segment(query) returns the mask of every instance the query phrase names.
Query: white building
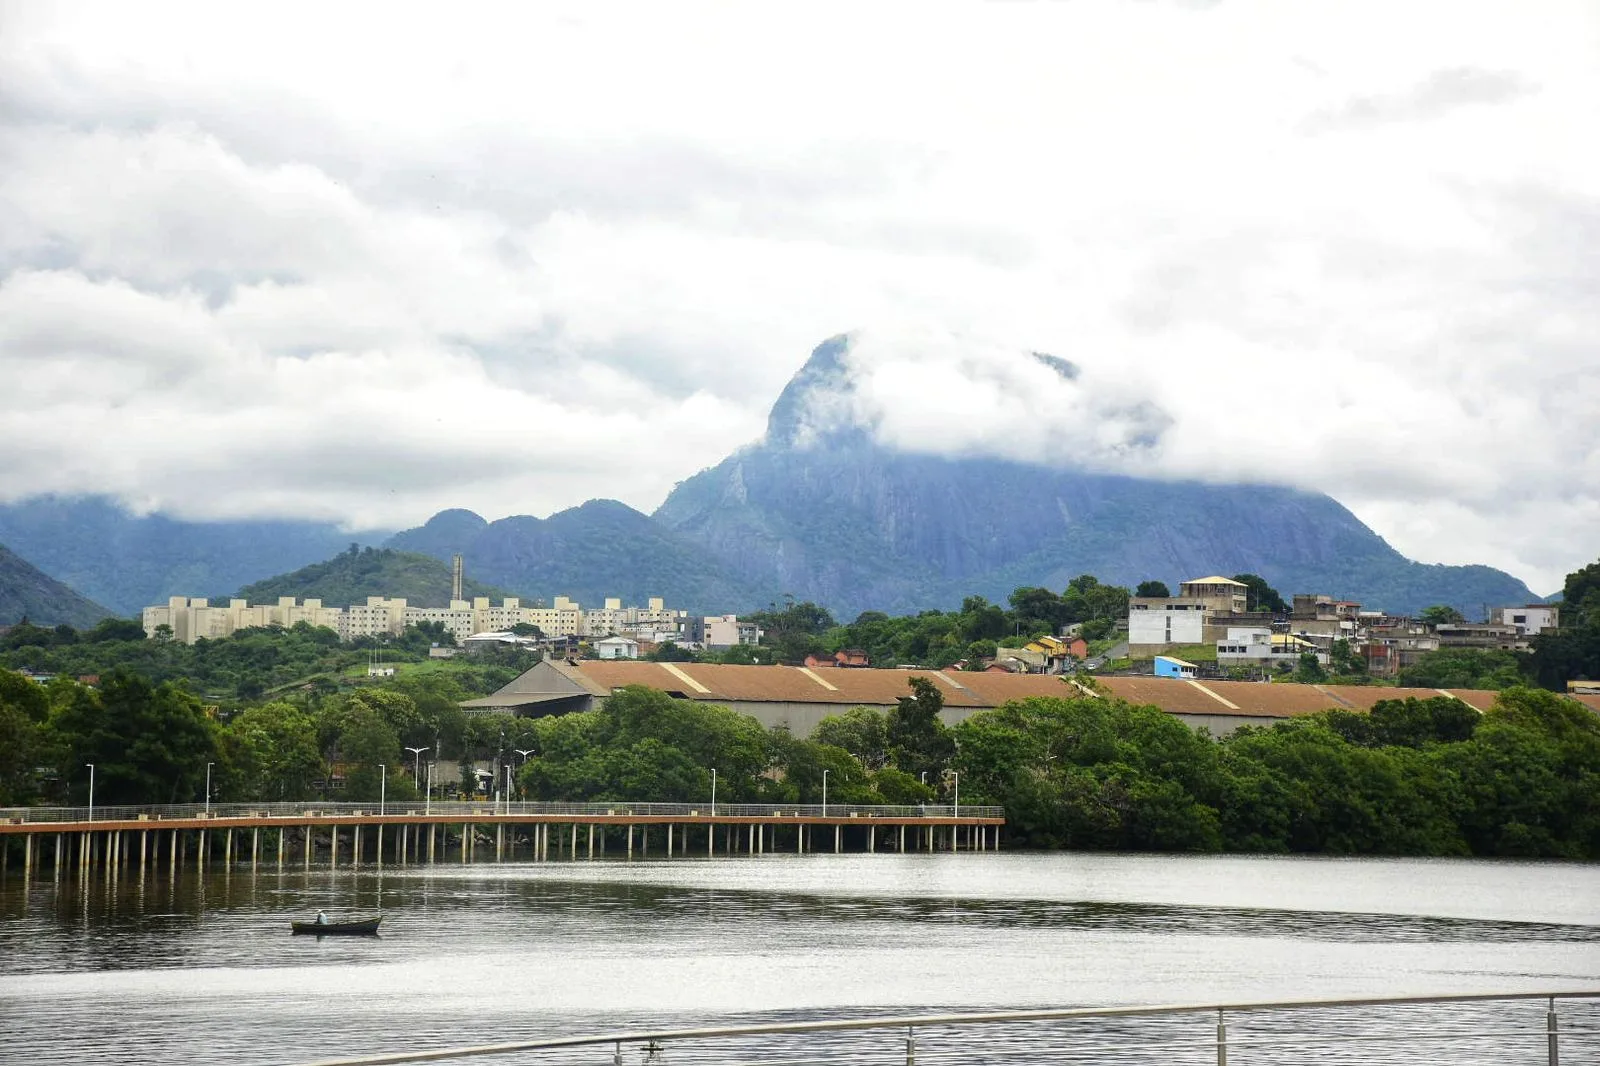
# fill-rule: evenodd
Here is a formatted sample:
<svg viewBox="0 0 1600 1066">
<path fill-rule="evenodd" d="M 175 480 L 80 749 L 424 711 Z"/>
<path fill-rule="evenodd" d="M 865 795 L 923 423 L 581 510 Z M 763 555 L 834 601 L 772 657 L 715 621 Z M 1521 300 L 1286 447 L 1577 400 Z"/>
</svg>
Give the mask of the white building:
<svg viewBox="0 0 1600 1066">
<path fill-rule="evenodd" d="M 1518 636 L 1525 637 L 1536 635 L 1542 631 L 1559 627 L 1559 607 L 1547 604 L 1532 604 L 1519 607 L 1507 607 L 1499 609 L 1499 622 L 1503 625 L 1515 626 Z"/>
<path fill-rule="evenodd" d="M 739 645 L 756 645 L 764 633 L 754 622 L 741 622 L 735 614 L 720 616 L 710 616 L 693 619 L 686 634 L 691 640 L 708 649 L 724 649 Z"/>
<path fill-rule="evenodd" d="M 379 596 L 368 597 L 366 604 L 351 606 L 344 611 L 340 621 L 340 637 L 347 641 L 365 636 L 400 635 L 405 629 L 407 604 L 404 598 L 389 599 Z"/>
<path fill-rule="evenodd" d="M 593 646 L 598 658 L 603 659 L 637 659 L 639 646 L 638 642 L 630 638 L 613 636 L 605 638 L 594 642 Z"/>
<path fill-rule="evenodd" d="M 170 597 L 166 605 L 145 607 L 142 612 L 142 621 L 147 637 L 154 637 L 159 626 L 169 626 L 173 640 L 191 645 L 200 639 L 223 639 L 242 629 L 257 627 L 291 627 L 301 622 L 339 631 L 343 613 L 342 609 L 324 607 L 319 599 L 307 599 L 302 605 L 293 597 L 282 597 L 274 604 L 252 606 L 242 599 L 231 599 L 227 605 L 210 605 L 205 598 L 178 597 Z"/>
<path fill-rule="evenodd" d="M 174 640 L 192 644 L 196 639 L 221 639 L 241 628 L 273 626 L 290 627 L 302 621 L 336 630 L 344 641 L 373 636 L 399 636 L 407 627 L 425 623 L 439 623 L 461 643 L 475 634 L 503 632 L 522 624 L 534 625 L 548 638 L 619 635 L 673 640 L 681 635 L 687 612 L 667 609 L 662 598 L 651 598 L 646 607 L 623 607 L 619 598 L 606 599 L 604 608 L 585 614 L 578 602 L 557 595 L 551 607 L 524 606 L 518 598 L 507 598 L 495 606 L 488 597 L 452 600 L 446 608 L 411 607 L 404 598 L 371 597 L 347 608 L 324 607 L 319 599 L 309 599 L 298 605 L 293 597 L 281 597 L 276 604 L 253 606 L 238 598 L 223 606 L 212 606 L 203 598 L 171 597 L 167 604 L 144 608 L 143 621 L 147 636 L 154 636 L 159 625 L 170 626 Z M 760 632 L 748 627 L 755 635 L 742 640 L 730 637 L 728 642 L 756 643 Z M 725 616 L 737 628 L 742 625 L 734 616 Z"/>
<path fill-rule="evenodd" d="M 678 633 L 688 612 L 666 609 L 662 598 L 649 598 L 647 607 L 623 607 L 620 598 L 607 598 L 602 608 L 584 613 L 583 636 L 627 635 L 637 637 L 642 634 L 666 631 Z"/>
<path fill-rule="evenodd" d="M 1275 633 L 1268 627 L 1228 627 L 1226 637 L 1216 641 L 1217 662 L 1220 667 L 1238 666 L 1275 668 L 1280 664 L 1298 666 L 1300 655 L 1305 652 L 1314 652 L 1320 664 L 1327 665 L 1330 657 L 1314 643 L 1300 636 L 1284 633 Z"/>
<path fill-rule="evenodd" d="M 1128 642 L 1130 647 L 1181 644 L 1198 644 L 1203 642 L 1205 624 L 1208 612 L 1206 603 L 1198 599 L 1176 598 L 1136 598 L 1129 599 Z"/>
</svg>

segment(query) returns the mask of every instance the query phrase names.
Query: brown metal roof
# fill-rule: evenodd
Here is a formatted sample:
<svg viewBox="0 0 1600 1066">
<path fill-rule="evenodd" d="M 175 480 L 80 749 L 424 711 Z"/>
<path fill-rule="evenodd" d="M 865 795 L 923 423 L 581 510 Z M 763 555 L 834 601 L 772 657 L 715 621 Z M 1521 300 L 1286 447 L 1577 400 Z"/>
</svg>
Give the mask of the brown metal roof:
<svg viewBox="0 0 1600 1066">
<path fill-rule="evenodd" d="M 1083 692 L 1060 675 L 886 669 L 812 670 L 800 667 L 584 660 L 562 673 L 581 676 L 590 692 L 605 693 L 626 685 L 638 684 L 709 702 L 793 703 L 888 707 L 910 692 L 908 679 L 919 676 L 932 680 L 952 708 L 985 708 L 1032 697 L 1074 698 Z M 1480 710 L 1488 710 L 1497 694 L 1485 691 L 1294 684 L 1114 676 L 1097 679 L 1109 694 L 1132 703 L 1157 706 L 1168 713 L 1281 719 L 1337 709 L 1365 712 L 1380 700 L 1453 696 Z M 1600 712 L 1600 696 L 1580 696 L 1576 699 Z"/>
</svg>

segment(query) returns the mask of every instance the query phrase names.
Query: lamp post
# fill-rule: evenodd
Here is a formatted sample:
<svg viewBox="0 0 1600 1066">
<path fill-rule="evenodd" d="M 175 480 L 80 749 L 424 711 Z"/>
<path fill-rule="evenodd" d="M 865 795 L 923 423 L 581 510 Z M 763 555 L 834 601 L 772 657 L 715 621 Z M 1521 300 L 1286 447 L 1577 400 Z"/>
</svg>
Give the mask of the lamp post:
<svg viewBox="0 0 1600 1066">
<path fill-rule="evenodd" d="M 953 817 L 959 818 L 959 772 L 952 770 L 953 786 Z"/>
<path fill-rule="evenodd" d="M 379 764 L 380 770 L 380 818 L 385 814 L 386 800 L 386 764 Z"/>
<path fill-rule="evenodd" d="M 95 764 L 85 764 L 90 771 L 89 780 L 88 805 L 88 820 L 93 821 L 94 801 Z"/>
<path fill-rule="evenodd" d="M 828 778 L 830 770 L 824 768 L 822 790 L 822 805 L 821 816 L 825 818 L 827 815 L 827 792 Z"/>
<path fill-rule="evenodd" d="M 525 766 L 526 761 L 535 753 L 537 749 L 514 749 L 513 747 L 512 751 L 521 757 Z"/>
<path fill-rule="evenodd" d="M 713 819 L 716 815 L 716 794 L 717 778 L 718 772 L 716 768 L 711 768 L 711 799 L 710 812 Z"/>
<path fill-rule="evenodd" d="M 517 749 L 513 748 L 512 751 L 521 757 L 524 766 L 527 760 L 535 753 L 537 749 Z"/>
<path fill-rule="evenodd" d="M 414 755 L 414 785 L 420 788 L 422 784 L 420 768 L 420 754 L 425 751 L 429 750 L 426 746 L 422 747 L 412 747 L 408 746 L 404 749 Z"/>
<path fill-rule="evenodd" d="M 209 818 L 211 798 L 211 773 L 214 763 L 209 761 L 206 765 L 205 806 L 205 815 Z"/>
<path fill-rule="evenodd" d="M 513 768 L 509 761 L 505 765 L 506 798 L 505 803 L 505 813 L 510 815 L 511 811 L 510 805 L 511 801 L 513 778 Z"/>
</svg>

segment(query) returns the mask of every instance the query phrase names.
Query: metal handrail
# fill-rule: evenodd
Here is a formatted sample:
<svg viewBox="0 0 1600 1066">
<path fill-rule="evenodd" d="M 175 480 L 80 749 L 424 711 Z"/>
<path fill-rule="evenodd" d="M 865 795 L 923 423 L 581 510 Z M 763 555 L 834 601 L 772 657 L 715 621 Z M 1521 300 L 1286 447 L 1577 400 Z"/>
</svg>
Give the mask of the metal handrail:
<svg viewBox="0 0 1600 1066">
<path fill-rule="evenodd" d="M 1489 993 L 1463 993 L 1423 996 L 1399 996 L 1296 999 L 1053 1009 L 841 1019 L 668 1030 L 628 1031 L 419 1051 L 396 1052 L 316 1061 L 302 1066 L 379 1066 L 599 1045 L 659 1045 L 666 1042 L 764 1035 L 804 1034 L 882 1029 L 903 1029 L 910 1033 L 926 1027 L 1053 1021 L 1090 1018 L 1152 1017 L 1181 1014 L 1216 1014 L 1219 1021 L 1218 1041 L 1222 1043 L 1221 1020 L 1227 1012 L 1296 1010 L 1403 1005 L 1549 1000 L 1552 1026 L 1547 1032 L 1525 1029 L 1524 1034 L 1549 1035 L 1554 1041 L 1554 1005 L 1556 1000 L 1600 999 L 1600 989 Z M 1590 1030 L 1563 1030 L 1563 1036 Z"/>
<path fill-rule="evenodd" d="M 1004 819 L 1004 807 L 988 805 L 959 805 L 759 804 L 692 802 L 634 802 L 486 801 L 389 801 L 382 803 L 382 816 L 551 817 L 565 815 L 584 816 L 730 818 L 924 819 L 947 821 L 955 819 Z M 325 816 L 379 818 L 379 802 L 300 801 L 119 806 L 95 805 L 92 822 L 158 820 L 297 818 Z M 0 807 L 0 823 L 66 823 L 91 821 L 85 807 Z"/>
</svg>

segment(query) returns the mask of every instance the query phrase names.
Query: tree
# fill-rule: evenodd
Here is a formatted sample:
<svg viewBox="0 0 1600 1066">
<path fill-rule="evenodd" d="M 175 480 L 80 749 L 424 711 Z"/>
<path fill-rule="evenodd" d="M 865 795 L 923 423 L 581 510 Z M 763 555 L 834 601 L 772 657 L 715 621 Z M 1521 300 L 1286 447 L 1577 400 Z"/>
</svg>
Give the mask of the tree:
<svg viewBox="0 0 1600 1066">
<path fill-rule="evenodd" d="M 672 641 L 664 641 L 644 657 L 650 661 L 665 662 L 691 662 L 695 660 L 695 655 L 691 650 L 684 648 Z"/>
<path fill-rule="evenodd" d="M 898 697 L 897 706 L 889 711 L 886 725 L 888 748 L 894 764 L 900 770 L 915 775 L 938 772 L 946 767 L 954 753 L 954 743 L 939 716 L 944 704 L 943 698 L 934 683 L 924 677 L 912 676 L 907 681 L 913 695 Z"/>
<path fill-rule="evenodd" d="M 109 641 L 142 641 L 146 637 L 142 624 L 134 619 L 108 618 L 103 619 L 83 635 L 84 641 L 92 643 L 99 643 Z"/>
<path fill-rule="evenodd" d="M 1314 652 L 1307 651 L 1300 654 L 1294 673 L 1294 679 L 1297 683 L 1312 684 L 1318 684 L 1327 680 L 1327 676 L 1317 656 Z"/>
<path fill-rule="evenodd" d="M 1564 586 L 1559 630 L 1545 630 L 1533 637 L 1531 671 L 1541 685 L 1560 691 L 1568 681 L 1580 679 L 1600 680 L 1600 561 L 1568 574 Z"/>
<path fill-rule="evenodd" d="M 197 698 L 170 683 L 154 686 L 145 678 L 120 669 L 103 677 L 99 691 L 77 685 L 50 719 L 49 729 L 61 750 L 60 775 L 69 782 L 75 803 L 86 800 L 87 782 L 84 764 L 96 764 L 96 799 L 107 804 L 175 803 L 200 797 L 206 762 L 218 760 L 216 731 Z"/>
<path fill-rule="evenodd" d="M 1019 587 L 1012 592 L 1009 598 L 1017 623 L 1021 630 L 1030 633 L 1041 631 L 1053 633 L 1062 625 L 1070 620 L 1061 598 L 1048 589 L 1040 587 Z"/>
<path fill-rule="evenodd" d="M 889 753 L 888 725 L 884 715 L 869 707 L 855 707 L 839 715 L 831 715 L 823 718 L 812 733 L 811 738 L 815 742 L 839 747 L 858 757 L 869 770 L 877 770 L 886 764 Z"/>
<path fill-rule="evenodd" d="M 1139 597 L 1162 598 L 1171 598 L 1171 592 L 1166 584 L 1158 580 L 1147 580 L 1139 583 L 1134 594 Z"/>
<path fill-rule="evenodd" d="M 1441 689 L 1500 689 L 1524 684 L 1526 680 L 1518 654 L 1495 649 L 1457 648 L 1442 648 L 1420 656 L 1417 662 L 1401 669 L 1398 679 L 1401 686 Z"/>
<path fill-rule="evenodd" d="M 1246 610 L 1250 612 L 1267 612 L 1275 614 L 1288 614 L 1289 607 L 1278 592 L 1269 585 L 1265 579 L 1255 574 L 1245 573 L 1232 576 L 1234 580 L 1246 586 L 1247 605 Z"/>
<path fill-rule="evenodd" d="M 235 716 L 223 733 L 229 756 L 230 786 L 237 786 L 237 798 L 282 801 L 305 799 L 312 795 L 314 781 L 322 775 L 323 766 L 315 722 L 306 710 L 285 702 L 275 702 L 248 709 Z"/>
<path fill-rule="evenodd" d="M 1366 661 L 1364 657 L 1354 652 L 1348 639 L 1337 639 L 1332 643 L 1330 659 L 1334 674 L 1348 677 L 1352 676 L 1358 681 L 1368 673 Z"/>
<path fill-rule="evenodd" d="M 1418 620 L 1431 627 L 1463 623 L 1466 619 L 1461 612 L 1452 606 L 1439 604 L 1424 608 L 1418 615 Z"/>
</svg>

